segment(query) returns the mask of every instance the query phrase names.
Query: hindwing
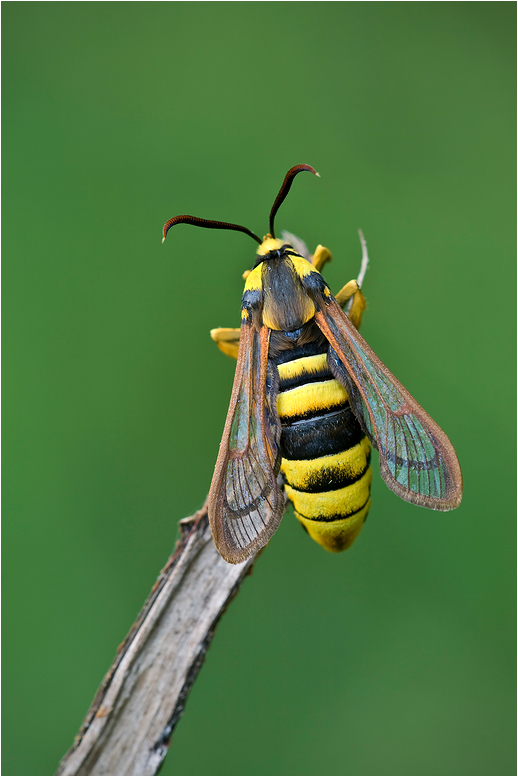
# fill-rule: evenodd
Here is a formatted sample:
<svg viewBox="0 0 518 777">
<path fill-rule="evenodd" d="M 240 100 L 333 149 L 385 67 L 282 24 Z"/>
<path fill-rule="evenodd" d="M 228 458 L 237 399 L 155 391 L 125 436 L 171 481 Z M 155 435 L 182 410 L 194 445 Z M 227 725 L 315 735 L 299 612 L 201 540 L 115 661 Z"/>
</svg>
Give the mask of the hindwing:
<svg viewBox="0 0 518 777">
<path fill-rule="evenodd" d="M 366 434 L 379 453 L 381 474 L 389 488 L 406 501 L 435 510 L 449 510 L 459 506 L 462 496 L 462 476 L 459 463 L 452 445 L 445 434 L 379 359 L 351 323 L 334 298 L 328 291 L 326 296 L 320 295 L 320 309 L 315 316 L 317 324 L 331 345 L 328 360 L 331 371 L 347 390 L 352 408 Z"/>
</svg>

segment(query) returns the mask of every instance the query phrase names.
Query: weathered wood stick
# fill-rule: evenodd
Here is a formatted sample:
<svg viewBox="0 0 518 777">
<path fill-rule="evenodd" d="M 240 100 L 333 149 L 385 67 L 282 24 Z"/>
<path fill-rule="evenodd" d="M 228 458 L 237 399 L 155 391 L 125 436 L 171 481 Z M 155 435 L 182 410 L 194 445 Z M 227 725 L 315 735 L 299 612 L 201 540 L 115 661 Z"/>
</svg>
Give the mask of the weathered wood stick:
<svg viewBox="0 0 518 777">
<path fill-rule="evenodd" d="M 152 775 L 156 774 L 168 750 L 174 728 L 183 713 L 186 699 L 203 662 L 219 619 L 253 565 L 254 557 L 239 565 L 230 565 L 221 558 L 212 540 L 206 504 L 191 517 L 180 521 L 182 538 L 161 573 L 136 621 L 118 651 L 115 659 L 100 687 L 72 747 L 60 764 L 57 775 Z"/>
</svg>

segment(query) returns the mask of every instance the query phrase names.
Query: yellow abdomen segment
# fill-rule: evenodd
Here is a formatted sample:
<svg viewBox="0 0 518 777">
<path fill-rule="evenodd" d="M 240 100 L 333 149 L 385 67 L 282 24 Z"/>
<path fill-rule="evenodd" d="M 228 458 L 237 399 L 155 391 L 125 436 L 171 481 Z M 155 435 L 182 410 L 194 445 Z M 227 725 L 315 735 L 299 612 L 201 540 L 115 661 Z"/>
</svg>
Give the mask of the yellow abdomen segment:
<svg viewBox="0 0 518 777">
<path fill-rule="evenodd" d="M 295 512 L 296 517 L 307 530 L 311 537 L 326 550 L 337 553 L 346 550 L 351 546 L 361 530 L 371 505 L 370 497 L 365 506 L 351 517 L 330 522 L 321 522 L 308 519 Z"/>
<path fill-rule="evenodd" d="M 320 488 L 324 491 L 323 484 L 327 484 L 328 489 L 335 488 L 338 483 L 346 478 L 352 481 L 357 480 L 366 472 L 371 446 L 367 438 L 363 437 L 358 444 L 349 449 L 339 453 L 308 460 L 293 460 L 283 459 L 281 465 L 281 471 L 285 477 L 288 484 L 294 489 L 305 491 L 315 490 L 315 483 L 318 482 Z"/>
<path fill-rule="evenodd" d="M 348 399 L 346 390 L 337 380 L 331 379 L 307 384 L 279 393 L 277 397 L 277 409 L 281 421 L 296 417 L 302 417 L 320 411 L 326 411 L 343 405 Z"/>
<path fill-rule="evenodd" d="M 296 378 L 310 377 L 321 371 L 328 371 L 327 358 L 327 354 L 324 353 L 315 355 L 303 357 L 284 363 L 278 365 L 279 377 L 281 381 Z"/>
<path fill-rule="evenodd" d="M 285 490 L 297 513 L 310 520 L 329 521 L 339 518 L 345 518 L 363 508 L 369 499 L 370 487 L 372 479 L 372 470 L 369 466 L 365 473 L 361 478 L 350 485 L 334 490 L 316 493 L 310 493 L 296 490 L 286 483 Z"/>
</svg>

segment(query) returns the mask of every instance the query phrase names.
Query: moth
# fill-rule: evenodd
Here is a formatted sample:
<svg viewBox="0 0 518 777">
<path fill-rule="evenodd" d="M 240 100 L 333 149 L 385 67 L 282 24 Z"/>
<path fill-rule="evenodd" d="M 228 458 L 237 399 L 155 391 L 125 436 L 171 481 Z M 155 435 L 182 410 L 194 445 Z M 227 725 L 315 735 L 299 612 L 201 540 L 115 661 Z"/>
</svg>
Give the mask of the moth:
<svg viewBox="0 0 518 777">
<path fill-rule="evenodd" d="M 314 540 L 329 551 L 338 552 L 350 547 L 361 530 L 371 504 L 371 446 L 378 450 L 381 475 L 388 487 L 407 502 L 443 512 L 458 507 L 462 496 L 462 475 L 457 456 L 447 436 L 385 366 L 358 332 L 365 306 L 360 279 L 348 282 L 335 298 L 320 271 L 332 254 L 320 245 L 312 257 L 302 242 L 292 236 L 282 239 L 275 238 L 274 219 L 295 178 L 302 171 L 318 174 L 309 164 L 290 168 L 271 209 L 268 234 L 262 239 L 243 226 L 182 215 L 170 219 L 163 227 L 163 241 L 171 227 L 184 222 L 198 227 L 241 231 L 259 243 L 256 261 L 247 276 L 241 306 L 241 329 L 214 329 L 211 334 L 222 351 L 238 359 L 230 403 L 208 499 L 209 520 L 216 548 L 227 562 L 237 564 L 261 550 L 278 528 L 288 500 L 293 504 L 296 517 Z"/>
</svg>

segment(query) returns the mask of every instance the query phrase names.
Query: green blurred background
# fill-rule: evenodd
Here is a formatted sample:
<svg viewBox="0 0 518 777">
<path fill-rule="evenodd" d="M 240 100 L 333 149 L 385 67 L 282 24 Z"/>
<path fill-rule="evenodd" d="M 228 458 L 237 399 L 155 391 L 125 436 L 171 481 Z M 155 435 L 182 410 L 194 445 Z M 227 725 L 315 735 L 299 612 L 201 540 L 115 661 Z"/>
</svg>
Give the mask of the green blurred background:
<svg viewBox="0 0 518 777">
<path fill-rule="evenodd" d="M 230 395 L 234 366 L 208 338 L 212 326 L 238 326 L 243 271 L 253 263 L 255 244 L 244 235 L 177 227 L 161 245 L 161 226 L 179 212 L 237 222 L 263 235 L 271 205 L 288 167 L 310 162 L 323 176 L 298 178 L 276 224 L 334 252 L 326 277 L 335 291 L 358 272 L 360 254 L 357 227 L 367 236 L 372 263 L 364 287 L 369 305 L 362 332 L 373 348 L 451 437 L 463 467 L 466 497 L 456 513 L 438 514 L 409 505 L 387 490 L 376 472 L 369 521 L 352 551 L 328 555 L 302 532 L 290 511 L 221 623 L 164 763 L 162 775 L 500 775 L 515 774 L 514 533 L 515 11 L 515 3 L 239 2 L 12 2 L 3 4 L 4 170 L 4 717 L 3 774 L 52 774 L 71 743 L 105 672 L 174 544 L 177 521 L 200 507 L 208 490 Z"/>
</svg>

